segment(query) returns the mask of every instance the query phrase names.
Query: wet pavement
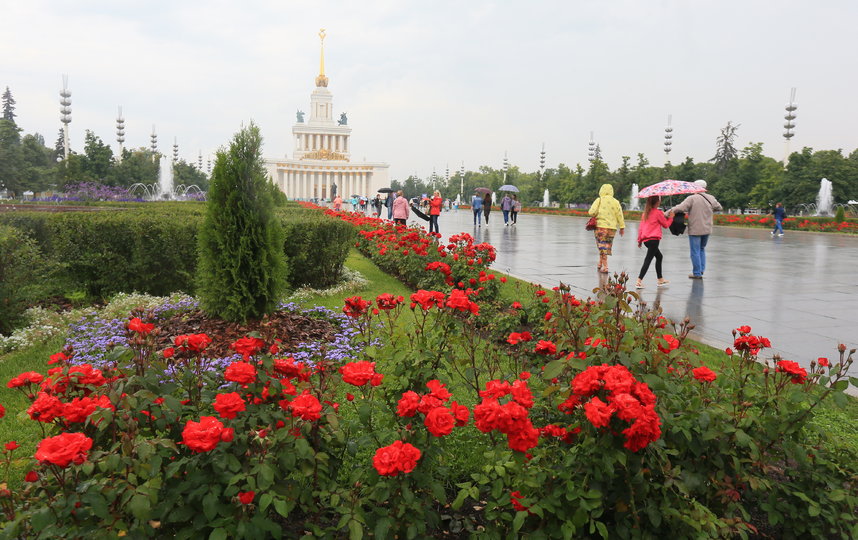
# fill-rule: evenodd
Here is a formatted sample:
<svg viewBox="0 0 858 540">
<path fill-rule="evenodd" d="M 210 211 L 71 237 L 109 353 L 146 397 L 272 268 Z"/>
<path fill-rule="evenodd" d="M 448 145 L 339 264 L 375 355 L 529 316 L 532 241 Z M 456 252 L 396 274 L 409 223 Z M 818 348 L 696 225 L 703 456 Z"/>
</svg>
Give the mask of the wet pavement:
<svg viewBox="0 0 858 540">
<path fill-rule="evenodd" d="M 670 285 L 657 288 L 654 261 L 644 279 L 645 288 L 638 291 L 647 303 L 660 302 L 666 316 L 678 322 L 688 315 L 696 326 L 692 333 L 693 338 L 720 349 L 732 345 L 732 329 L 742 325 L 751 325 L 753 334 L 768 337 L 774 347 L 770 351 L 808 367 L 811 360 L 824 356 L 833 361 L 838 358 L 837 345 L 842 342 L 849 348 L 858 348 L 858 238 L 844 235 L 787 231 L 784 237 L 771 237 L 769 230 L 716 227 L 706 248 L 707 264 L 704 280 L 692 280 L 687 277 L 691 270 L 687 235 L 675 236 L 666 231 L 660 247 L 664 255 L 663 272 Z M 439 220 L 440 232 L 445 237 L 463 231 L 497 247 L 497 258 L 493 268 L 524 280 L 552 287 L 562 282 L 569 284 L 576 295 L 588 297 L 599 284 L 600 276 L 595 267 L 598 257 L 592 232 L 584 230 L 586 218 L 519 214 L 518 225 L 505 227 L 501 211 L 493 211 L 488 224 L 475 229 L 471 210 L 443 212 Z M 636 241 L 638 222 L 628 222 L 625 237 L 617 235 L 609 262 L 611 272 L 625 271 L 631 275 L 633 284 L 644 258 L 645 248 L 638 249 Z M 858 366 L 854 366 L 849 375 L 858 376 Z"/>
</svg>

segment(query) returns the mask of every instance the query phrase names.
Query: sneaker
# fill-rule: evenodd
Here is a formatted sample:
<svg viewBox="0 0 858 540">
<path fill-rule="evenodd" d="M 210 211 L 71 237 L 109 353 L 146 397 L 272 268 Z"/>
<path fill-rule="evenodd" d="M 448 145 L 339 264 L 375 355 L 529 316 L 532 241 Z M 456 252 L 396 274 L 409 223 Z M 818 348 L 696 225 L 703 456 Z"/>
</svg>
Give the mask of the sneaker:
<svg viewBox="0 0 858 540">
<path fill-rule="evenodd" d="M 660 280 L 659 282 L 658 280 L 657 286 L 659 287 L 668 285 L 671 282 L 668 280 Z"/>
<path fill-rule="evenodd" d="M 639 280 L 638 280 L 635 285 L 635 288 L 638 289 L 643 289 L 644 287 L 643 283 Z"/>
<path fill-rule="evenodd" d="M 771 231 L 770 233 L 773 237 L 775 235 L 774 231 Z"/>
<path fill-rule="evenodd" d="M 783 237 L 784 235 L 783 233 L 779 233 L 778 235 L 779 237 Z"/>
<path fill-rule="evenodd" d="M 703 279 L 703 277 L 702 275 L 698 275 L 690 274 L 689 273 L 688 278 L 693 279 Z"/>
</svg>

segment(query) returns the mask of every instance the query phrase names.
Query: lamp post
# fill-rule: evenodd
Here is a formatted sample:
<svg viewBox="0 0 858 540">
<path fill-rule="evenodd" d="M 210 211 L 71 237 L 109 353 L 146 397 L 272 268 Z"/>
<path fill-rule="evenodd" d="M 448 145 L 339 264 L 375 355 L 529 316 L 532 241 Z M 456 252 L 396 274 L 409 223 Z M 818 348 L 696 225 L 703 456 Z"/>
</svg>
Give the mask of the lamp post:
<svg viewBox="0 0 858 540">
<path fill-rule="evenodd" d="M 784 125 L 785 130 L 783 136 L 785 140 L 785 152 L 784 163 L 786 164 L 789 158 L 790 152 L 790 141 L 794 134 L 796 114 L 795 113 L 798 107 L 795 101 L 796 89 L 794 86 L 791 90 L 789 103 L 785 107 L 786 114 L 784 117 L 786 121 Z"/>
<path fill-rule="evenodd" d="M 71 93 L 68 89 L 68 76 L 64 74 L 62 75 L 63 83 L 63 88 L 60 94 L 61 98 L 60 102 L 61 106 L 61 121 L 63 125 L 63 133 L 64 159 L 67 160 L 70 152 L 69 143 L 69 124 L 71 121 Z"/>
<path fill-rule="evenodd" d="M 157 126 L 153 125 L 152 132 L 150 136 L 150 142 L 151 140 L 150 148 L 153 154 L 153 161 L 158 161 L 158 153 L 157 140 L 156 127 Z"/>
<path fill-rule="evenodd" d="M 118 108 L 118 115 L 116 121 L 116 139 L 118 143 L 118 163 L 122 161 L 123 148 L 123 144 L 125 140 L 125 123 L 124 119 L 122 115 L 122 108 L 120 105 Z"/>
<path fill-rule="evenodd" d="M 173 155 L 172 162 L 175 166 L 176 162 L 177 164 L 179 151 L 178 149 L 177 138 L 174 137 L 173 151 Z"/>
<path fill-rule="evenodd" d="M 460 203 L 464 202 L 463 195 L 463 193 L 464 189 L 463 189 L 465 173 L 464 163 L 463 160 L 460 169 L 460 184 L 459 201 Z"/>
<path fill-rule="evenodd" d="M 671 150 L 673 133 L 672 122 L 672 115 L 669 114 L 667 118 L 667 125 L 664 130 L 665 131 L 664 138 L 665 167 L 670 164 L 669 157 Z"/>
<path fill-rule="evenodd" d="M 596 143 L 594 139 L 594 133 L 592 130 L 590 133 L 589 149 L 588 152 L 588 161 L 592 163 L 595 159 L 596 155 Z"/>
<path fill-rule="evenodd" d="M 507 156 L 507 152 L 505 151 L 502 170 L 503 170 L 503 184 L 507 184 L 507 176 L 509 165 L 508 157 Z"/>
<path fill-rule="evenodd" d="M 543 141 L 539 159 L 540 167 L 540 182 L 544 181 L 544 174 L 546 154 L 545 149 L 545 145 Z"/>
</svg>

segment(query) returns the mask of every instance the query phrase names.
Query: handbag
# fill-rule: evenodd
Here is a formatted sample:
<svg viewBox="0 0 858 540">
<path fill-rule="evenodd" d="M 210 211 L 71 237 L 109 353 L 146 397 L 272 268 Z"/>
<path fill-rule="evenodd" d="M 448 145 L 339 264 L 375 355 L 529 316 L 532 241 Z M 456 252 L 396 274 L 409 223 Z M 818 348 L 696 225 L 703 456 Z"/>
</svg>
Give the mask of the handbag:
<svg viewBox="0 0 858 540">
<path fill-rule="evenodd" d="M 585 226 L 585 230 L 592 231 L 596 229 L 597 227 L 597 217 L 594 215 L 587 221 Z M 600 203 L 601 199 L 599 199 L 599 205 L 600 207 Z M 597 213 L 598 215 L 598 211 L 597 209 Z"/>
</svg>

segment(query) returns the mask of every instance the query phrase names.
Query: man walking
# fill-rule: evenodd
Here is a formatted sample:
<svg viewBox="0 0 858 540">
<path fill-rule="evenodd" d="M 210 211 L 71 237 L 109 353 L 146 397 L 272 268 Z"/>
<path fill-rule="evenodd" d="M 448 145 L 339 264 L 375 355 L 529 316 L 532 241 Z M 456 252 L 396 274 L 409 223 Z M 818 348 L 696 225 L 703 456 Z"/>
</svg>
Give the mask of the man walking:
<svg viewBox="0 0 858 540">
<path fill-rule="evenodd" d="M 781 237 L 784 236 L 783 223 L 786 216 L 786 213 L 781 202 L 778 202 L 774 210 L 773 215 L 775 222 L 774 230 L 771 233 L 773 237 L 776 234 Z"/>
<path fill-rule="evenodd" d="M 688 277 L 692 279 L 702 279 L 706 265 L 705 249 L 713 227 L 713 216 L 714 212 L 722 210 L 720 203 L 711 195 L 707 193 L 697 193 L 688 197 L 681 203 L 670 210 L 674 215 L 678 212 L 685 212 L 687 219 L 687 230 L 690 248 L 690 256 L 692 263 L 692 273 Z M 707 185 L 706 180 L 696 180 L 695 183 L 705 189 Z"/>
</svg>

